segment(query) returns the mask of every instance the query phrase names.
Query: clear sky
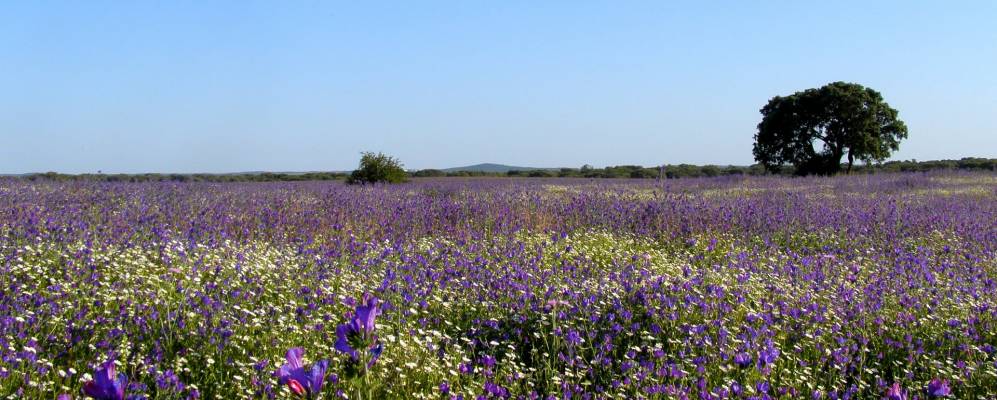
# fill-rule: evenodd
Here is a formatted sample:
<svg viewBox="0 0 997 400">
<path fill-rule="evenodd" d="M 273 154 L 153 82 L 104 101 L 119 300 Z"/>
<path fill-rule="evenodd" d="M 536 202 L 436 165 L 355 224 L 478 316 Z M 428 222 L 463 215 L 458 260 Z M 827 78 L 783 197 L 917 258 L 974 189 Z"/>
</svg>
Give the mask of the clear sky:
<svg viewBox="0 0 997 400">
<path fill-rule="evenodd" d="M 770 97 L 840 80 L 860 83 L 880 91 L 910 127 L 910 137 L 892 158 L 925 160 L 971 156 L 997 157 L 997 1 L 905 1 L 699 1 L 605 2 L 571 1 L 336 3 L 320 1 L 284 2 L 11 1 L 0 4 L 0 173 L 58 172 L 202 172 L 343 170 L 355 168 L 361 150 L 384 151 L 401 159 L 408 168 L 440 168 L 486 162 L 549 167 L 595 165 L 682 163 L 748 164 L 759 110 Z"/>
</svg>

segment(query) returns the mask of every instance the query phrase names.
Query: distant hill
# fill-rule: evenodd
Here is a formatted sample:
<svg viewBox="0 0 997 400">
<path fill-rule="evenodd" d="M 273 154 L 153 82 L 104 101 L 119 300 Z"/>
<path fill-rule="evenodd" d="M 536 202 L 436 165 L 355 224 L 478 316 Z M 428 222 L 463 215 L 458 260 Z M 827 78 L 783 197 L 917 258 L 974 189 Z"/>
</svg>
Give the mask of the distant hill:
<svg viewBox="0 0 997 400">
<path fill-rule="evenodd" d="M 460 172 L 464 171 L 471 172 L 502 173 L 506 173 L 510 171 L 525 171 L 542 170 L 547 168 L 524 167 L 512 166 L 500 164 L 488 163 L 482 163 L 468 166 L 443 169 L 441 170 L 448 173 L 453 172 Z"/>
</svg>

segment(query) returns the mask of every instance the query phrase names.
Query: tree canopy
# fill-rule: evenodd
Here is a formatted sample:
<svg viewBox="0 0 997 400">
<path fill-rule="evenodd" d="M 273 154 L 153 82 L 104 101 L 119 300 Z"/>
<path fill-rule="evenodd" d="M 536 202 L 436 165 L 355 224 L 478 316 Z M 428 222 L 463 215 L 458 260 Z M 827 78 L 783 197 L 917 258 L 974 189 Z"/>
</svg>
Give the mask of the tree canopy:
<svg viewBox="0 0 997 400">
<path fill-rule="evenodd" d="M 347 179 L 347 183 L 352 184 L 362 184 L 383 182 L 384 183 L 399 183 L 407 181 L 407 174 L 398 159 L 381 153 L 363 152 L 358 169 L 353 171 Z"/>
<path fill-rule="evenodd" d="M 786 164 L 794 165 L 797 174 L 833 174 L 841 171 L 841 158 L 847 155 L 847 171 L 850 172 L 855 160 L 866 162 L 883 161 L 894 151 L 898 149 L 900 140 L 907 138 L 907 127 L 898 117 L 898 112 L 887 104 L 879 92 L 855 83 L 835 82 L 819 88 L 808 89 L 788 96 L 775 96 L 760 111 L 764 118 L 758 125 L 753 152 L 755 159 L 769 171 L 779 172 Z"/>
</svg>

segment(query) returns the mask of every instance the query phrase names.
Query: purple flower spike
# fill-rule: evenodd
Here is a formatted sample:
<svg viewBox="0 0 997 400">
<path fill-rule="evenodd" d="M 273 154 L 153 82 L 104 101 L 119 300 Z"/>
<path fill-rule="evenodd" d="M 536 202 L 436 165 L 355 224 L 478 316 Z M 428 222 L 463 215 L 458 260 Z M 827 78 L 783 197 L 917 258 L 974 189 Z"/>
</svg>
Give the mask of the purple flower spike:
<svg viewBox="0 0 997 400">
<path fill-rule="evenodd" d="M 83 387 L 83 393 L 92 398 L 98 400 L 125 400 L 125 390 L 127 378 L 123 373 L 117 373 L 113 361 L 108 361 L 96 370 L 94 375 L 94 379 L 85 383 Z"/>
<path fill-rule="evenodd" d="M 752 356 L 745 352 L 741 352 L 734 355 L 733 360 L 735 364 L 742 368 L 749 367 L 752 363 Z"/>
<path fill-rule="evenodd" d="M 277 376 L 279 384 L 288 386 L 295 394 L 309 398 L 321 392 L 328 364 L 328 360 L 321 360 L 313 364 L 311 368 L 307 368 L 303 365 L 302 358 L 305 351 L 301 348 L 292 348 L 287 351 L 286 358 L 287 363 L 280 367 L 275 374 Z"/>
<path fill-rule="evenodd" d="M 905 392 L 902 388 L 899 383 L 895 383 L 890 386 L 887 390 L 885 399 L 890 400 L 908 400 Z"/>
<path fill-rule="evenodd" d="M 334 346 L 339 351 L 349 355 L 353 361 L 360 361 L 360 355 L 357 349 L 365 349 L 369 355 L 366 364 L 368 368 L 374 364 L 383 351 L 383 347 L 374 333 L 376 326 L 375 319 L 380 313 L 379 300 L 369 294 L 365 294 L 361 303 L 356 308 L 353 314 L 348 317 L 348 322 L 336 327 L 337 340 Z"/>
<path fill-rule="evenodd" d="M 351 347 L 349 341 L 349 337 L 353 332 L 350 328 L 350 324 L 343 324 L 338 326 L 337 327 L 336 332 L 337 336 L 337 340 L 334 346 L 339 351 L 349 355 L 355 360 L 358 356 L 356 350 Z"/>
<path fill-rule="evenodd" d="M 949 386 L 949 382 L 946 380 L 937 378 L 933 378 L 928 384 L 928 395 L 933 398 L 945 397 L 951 395 L 951 390 Z"/>
<path fill-rule="evenodd" d="M 355 315 L 355 323 L 358 324 L 358 328 L 362 329 L 366 333 L 372 333 L 375 329 L 375 318 L 380 312 L 378 299 L 365 293 L 364 298 L 363 305 L 357 307 Z"/>
</svg>

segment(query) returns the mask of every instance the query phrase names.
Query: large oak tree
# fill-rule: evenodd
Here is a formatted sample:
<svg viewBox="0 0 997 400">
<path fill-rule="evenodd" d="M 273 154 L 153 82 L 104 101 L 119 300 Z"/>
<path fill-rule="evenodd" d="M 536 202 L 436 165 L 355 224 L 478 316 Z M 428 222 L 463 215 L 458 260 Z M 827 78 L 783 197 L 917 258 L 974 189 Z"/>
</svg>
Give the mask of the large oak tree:
<svg viewBox="0 0 997 400">
<path fill-rule="evenodd" d="M 755 159 L 771 171 L 779 171 L 786 165 L 794 165 L 797 174 L 833 174 L 841 171 L 841 158 L 847 156 L 847 172 L 856 160 L 867 162 L 885 160 L 891 153 L 899 148 L 899 141 L 907 137 L 907 127 L 898 117 L 898 112 L 887 104 L 879 92 L 855 83 L 835 82 L 819 88 L 809 89 L 786 96 L 775 96 L 761 110 L 763 118 L 758 127 L 753 151 Z"/>
</svg>

